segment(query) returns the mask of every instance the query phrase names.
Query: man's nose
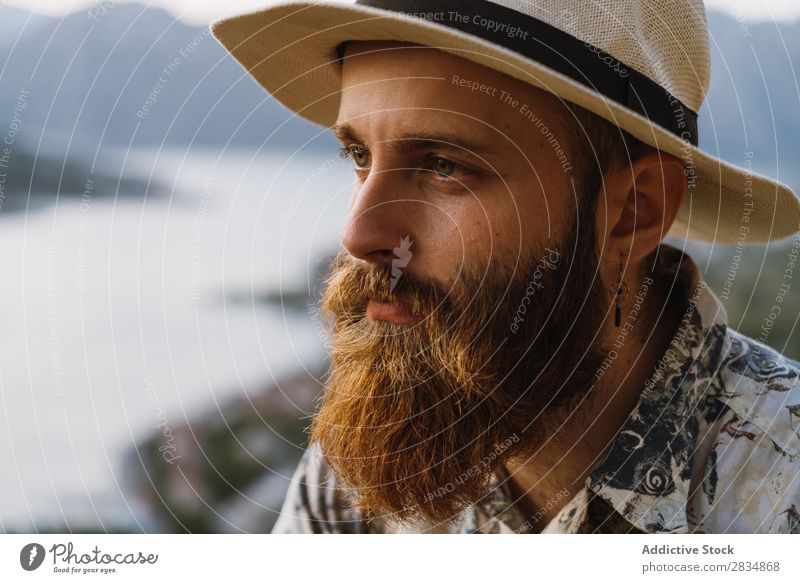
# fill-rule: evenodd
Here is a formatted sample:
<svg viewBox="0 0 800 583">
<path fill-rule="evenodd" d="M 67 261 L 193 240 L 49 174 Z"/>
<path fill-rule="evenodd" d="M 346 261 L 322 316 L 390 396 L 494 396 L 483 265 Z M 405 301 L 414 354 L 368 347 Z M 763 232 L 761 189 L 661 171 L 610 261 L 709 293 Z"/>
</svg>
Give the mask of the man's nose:
<svg viewBox="0 0 800 583">
<path fill-rule="evenodd" d="M 376 265 L 390 264 L 396 255 L 395 250 L 400 248 L 403 240 L 416 240 L 414 222 L 418 220 L 420 207 L 423 203 L 403 194 L 401 182 L 401 172 L 386 171 L 380 174 L 373 171 L 365 181 L 354 191 L 352 204 L 342 236 L 342 244 L 352 256 Z"/>
</svg>

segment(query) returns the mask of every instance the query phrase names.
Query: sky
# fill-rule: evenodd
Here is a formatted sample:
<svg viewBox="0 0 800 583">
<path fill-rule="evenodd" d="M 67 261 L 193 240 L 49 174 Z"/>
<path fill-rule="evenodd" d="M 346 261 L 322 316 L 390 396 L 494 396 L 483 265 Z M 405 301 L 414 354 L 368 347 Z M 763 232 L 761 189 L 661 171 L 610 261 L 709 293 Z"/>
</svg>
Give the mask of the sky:
<svg viewBox="0 0 800 583">
<path fill-rule="evenodd" d="M 142 3 L 162 6 L 183 19 L 197 24 L 207 23 L 216 18 L 230 14 L 277 3 L 273 0 L 138 0 Z M 777 20 L 800 20 L 800 0 L 705 0 L 707 8 L 725 11 L 749 22 Z M 85 10 L 94 5 L 96 9 L 113 6 L 118 0 L 0 0 L 0 6 L 7 4 L 58 16 L 77 10 Z M 354 0 L 328 0 L 332 2 L 351 3 Z"/>
</svg>

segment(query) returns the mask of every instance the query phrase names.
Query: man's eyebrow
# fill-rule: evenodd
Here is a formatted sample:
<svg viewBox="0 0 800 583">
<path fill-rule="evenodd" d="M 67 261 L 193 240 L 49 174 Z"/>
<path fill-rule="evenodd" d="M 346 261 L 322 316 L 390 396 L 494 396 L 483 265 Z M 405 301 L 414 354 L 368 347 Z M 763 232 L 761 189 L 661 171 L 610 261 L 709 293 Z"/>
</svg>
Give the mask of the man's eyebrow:
<svg viewBox="0 0 800 583">
<path fill-rule="evenodd" d="M 354 141 L 360 141 L 354 129 L 350 125 L 346 124 L 337 124 L 333 125 L 330 129 L 334 136 L 343 141 L 351 140 Z"/>
<path fill-rule="evenodd" d="M 389 144 L 394 150 L 401 153 L 416 149 L 421 149 L 433 147 L 447 147 L 464 151 L 479 156 L 489 156 L 499 153 L 496 145 L 468 139 L 463 134 L 442 130 L 440 131 L 408 134 L 394 136 Z M 363 142 L 353 127 L 345 123 L 332 126 L 331 131 L 339 140 L 346 141 Z"/>
</svg>

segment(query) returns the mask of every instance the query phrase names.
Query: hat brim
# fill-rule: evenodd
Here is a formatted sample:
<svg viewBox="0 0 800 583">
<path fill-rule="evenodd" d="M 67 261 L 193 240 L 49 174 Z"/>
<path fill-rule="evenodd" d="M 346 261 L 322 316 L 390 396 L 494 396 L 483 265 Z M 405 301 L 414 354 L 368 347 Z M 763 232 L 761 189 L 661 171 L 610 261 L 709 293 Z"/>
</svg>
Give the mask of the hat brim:
<svg viewBox="0 0 800 583">
<path fill-rule="evenodd" d="M 691 171 L 690 185 L 669 235 L 724 244 L 767 242 L 789 236 L 800 230 L 800 201 L 788 186 L 711 156 L 638 114 L 547 67 L 533 60 L 474 36 L 432 22 L 366 6 L 323 4 L 312 2 L 287 2 L 219 19 L 211 24 L 211 32 L 254 79 L 280 102 L 303 118 L 327 127 L 336 123 L 339 109 L 341 82 L 341 66 L 337 49 L 342 42 L 354 40 L 396 40 L 430 46 L 502 72 L 578 105 L 608 120 L 642 141 L 684 160 Z"/>
</svg>

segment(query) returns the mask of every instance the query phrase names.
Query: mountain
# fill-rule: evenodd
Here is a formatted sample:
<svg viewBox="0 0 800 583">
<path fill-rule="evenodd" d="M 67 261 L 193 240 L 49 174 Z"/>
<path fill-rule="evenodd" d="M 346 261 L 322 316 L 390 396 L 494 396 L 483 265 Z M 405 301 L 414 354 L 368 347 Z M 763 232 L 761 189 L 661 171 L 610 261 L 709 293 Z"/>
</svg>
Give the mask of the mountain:
<svg viewBox="0 0 800 583">
<path fill-rule="evenodd" d="M 10 49 L 19 38 L 32 34 L 37 34 L 42 28 L 46 28 L 48 24 L 52 24 L 53 19 L 46 16 L 2 3 L 0 6 L 0 50 L 10 52 Z"/>
<path fill-rule="evenodd" d="M 748 151 L 753 153 L 753 170 L 783 180 L 796 187 L 800 185 L 800 87 L 794 65 L 800 63 L 800 22 L 784 23 L 767 22 L 747 24 L 721 13 L 711 12 L 709 18 L 712 49 L 712 81 L 706 104 L 700 112 L 701 148 L 739 166 L 744 166 Z"/>
<path fill-rule="evenodd" d="M 137 3 L 110 3 L 101 11 L 82 10 L 57 20 L 5 6 L 0 9 L 0 64 L 0 128 L 8 126 L 21 93 L 26 92 L 28 106 L 20 117 L 27 148 L 68 143 L 78 135 L 91 148 L 200 144 L 210 146 L 263 146 L 294 150 L 313 139 L 312 145 L 332 146 L 334 141 L 317 127 L 299 119 L 269 97 L 220 46 L 205 27 L 190 26 L 161 9 Z M 747 25 L 721 13 L 709 13 L 713 55 L 713 79 L 707 103 L 701 111 L 701 147 L 737 165 L 745 165 L 746 152 L 754 152 L 753 169 L 798 185 L 800 169 L 794 168 L 800 145 L 800 92 L 792 64 L 800 61 L 800 23 L 760 23 Z"/>
<path fill-rule="evenodd" d="M 34 17 L 35 25 L 23 28 L 14 45 L 0 44 L 0 112 L 0 127 L 7 127 L 20 95 L 27 93 L 28 106 L 21 117 L 27 145 L 53 136 L 64 142 L 64 136 L 88 136 L 96 147 L 171 144 L 262 144 L 274 130 L 278 131 L 266 145 L 295 147 L 320 132 L 310 124 L 290 117 L 286 109 L 271 100 L 211 36 L 207 27 L 189 26 L 162 9 L 135 3 L 110 3 L 104 11 L 78 11 L 61 19 Z M 17 27 L 27 17 L 21 10 L 2 8 L 0 32 Z"/>
</svg>

